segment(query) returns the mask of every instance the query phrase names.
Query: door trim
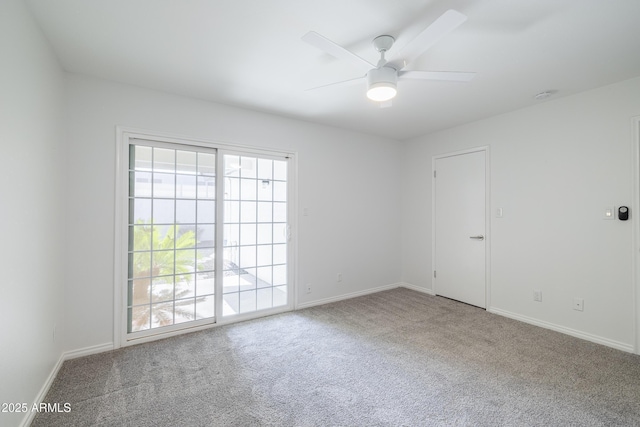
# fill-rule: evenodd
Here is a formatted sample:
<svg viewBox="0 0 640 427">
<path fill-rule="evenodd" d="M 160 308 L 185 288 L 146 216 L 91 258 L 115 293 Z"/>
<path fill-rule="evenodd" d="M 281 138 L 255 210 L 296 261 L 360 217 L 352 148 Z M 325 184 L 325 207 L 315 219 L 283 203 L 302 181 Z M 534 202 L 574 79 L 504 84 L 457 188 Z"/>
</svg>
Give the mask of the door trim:
<svg viewBox="0 0 640 427">
<path fill-rule="evenodd" d="M 485 306 L 487 311 L 491 309 L 491 258 L 491 214 L 492 210 L 491 206 L 490 165 L 490 146 L 481 146 L 473 148 L 440 154 L 432 156 L 431 180 L 432 184 L 431 193 L 432 198 L 431 203 L 431 266 L 431 270 L 430 274 L 431 280 L 431 289 L 434 294 L 437 294 L 436 285 L 434 275 L 435 268 L 436 246 L 435 238 L 436 232 L 436 226 L 435 222 L 436 214 L 435 210 L 436 208 L 436 179 L 433 174 L 436 169 L 436 160 L 456 156 L 478 152 L 485 152 L 485 239 L 486 243 L 485 260 Z"/>
<path fill-rule="evenodd" d="M 632 200 L 631 213 L 632 233 L 633 239 L 632 248 L 633 252 L 632 263 L 633 268 L 632 275 L 632 280 L 633 316 L 634 320 L 633 324 L 634 354 L 640 354 L 640 251 L 640 116 L 631 117 L 633 131 L 632 140 L 632 162 L 633 178 L 632 189 L 633 195 Z"/>
</svg>

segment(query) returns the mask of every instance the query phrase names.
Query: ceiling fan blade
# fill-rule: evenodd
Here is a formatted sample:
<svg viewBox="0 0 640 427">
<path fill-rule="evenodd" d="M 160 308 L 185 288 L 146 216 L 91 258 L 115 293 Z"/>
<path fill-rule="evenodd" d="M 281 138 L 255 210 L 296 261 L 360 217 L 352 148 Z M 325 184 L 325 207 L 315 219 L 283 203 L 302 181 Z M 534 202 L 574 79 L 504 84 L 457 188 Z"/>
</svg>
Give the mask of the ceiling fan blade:
<svg viewBox="0 0 640 427">
<path fill-rule="evenodd" d="M 302 40 L 311 45 L 321 50 L 338 59 L 349 61 L 353 64 L 361 69 L 364 74 L 375 66 L 359 56 L 342 47 L 323 36 L 313 31 L 310 31 L 302 37 Z"/>
<path fill-rule="evenodd" d="M 433 80 L 460 82 L 469 82 L 475 77 L 476 73 L 472 72 L 462 72 L 440 71 L 400 71 L 398 74 L 399 78 L 406 79 Z"/>
<path fill-rule="evenodd" d="M 304 90 L 306 91 L 310 91 L 314 90 L 328 87 L 333 86 L 347 86 L 352 85 L 358 83 L 365 78 L 363 77 L 359 77 L 342 81 L 327 84 L 310 88 Z"/>
<path fill-rule="evenodd" d="M 399 70 L 405 67 L 413 61 L 447 34 L 452 31 L 467 20 L 467 16 L 457 11 L 450 9 L 443 14 L 398 52 L 394 59 L 389 62 L 395 66 Z"/>
</svg>

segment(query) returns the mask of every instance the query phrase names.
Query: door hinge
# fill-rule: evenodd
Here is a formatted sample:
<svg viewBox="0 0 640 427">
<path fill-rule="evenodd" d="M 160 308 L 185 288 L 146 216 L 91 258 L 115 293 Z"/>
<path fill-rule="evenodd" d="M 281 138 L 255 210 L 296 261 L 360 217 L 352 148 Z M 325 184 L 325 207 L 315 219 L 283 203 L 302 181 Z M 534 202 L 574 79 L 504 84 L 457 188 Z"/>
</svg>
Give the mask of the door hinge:
<svg viewBox="0 0 640 427">
<path fill-rule="evenodd" d="M 435 179 L 436 177 L 436 172 L 434 169 L 433 176 Z"/>
<path fill-rule="evenodd" d="M 436 277 L 436 271 L 434 269 L 433 275 L 435 279 Z"/>
</svg>

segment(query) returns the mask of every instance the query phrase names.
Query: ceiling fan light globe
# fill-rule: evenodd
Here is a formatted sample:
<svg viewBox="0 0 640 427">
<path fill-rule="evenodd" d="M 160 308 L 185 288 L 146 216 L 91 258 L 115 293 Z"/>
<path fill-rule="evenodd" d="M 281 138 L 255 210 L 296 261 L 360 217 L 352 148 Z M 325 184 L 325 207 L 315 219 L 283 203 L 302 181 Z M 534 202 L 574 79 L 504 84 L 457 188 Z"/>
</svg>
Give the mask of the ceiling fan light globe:
<svg viewBox="0 0 640 427">
<path fill-rule="evenodd" d="M 373 101 L 382 102 L 387 101 L 395 97 L 397 92 L 397 71 L 393 68 L 383 66 L 369 71 L 367 75 L 367 97 Z"/>
<path fill-rule="evenodd" d="M 397 94 L 397 90 L 395 86 L 390 83 L 386 82 L 381 82 L 370 86 L 367 92 L 367 96 L 370 100 L 378 102 L 382 102 L 390 100 L 394 98 Z"/>
</svg>

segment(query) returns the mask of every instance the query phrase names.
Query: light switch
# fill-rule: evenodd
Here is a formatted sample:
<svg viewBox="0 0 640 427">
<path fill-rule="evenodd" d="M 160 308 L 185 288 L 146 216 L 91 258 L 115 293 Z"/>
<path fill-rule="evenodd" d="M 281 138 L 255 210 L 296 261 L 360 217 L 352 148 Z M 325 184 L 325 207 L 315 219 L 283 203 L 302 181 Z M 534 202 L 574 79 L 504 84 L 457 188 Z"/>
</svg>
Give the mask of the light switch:
<svg viewBox="0 0 640 427">
<path fill-rule="evenodd" d="M 612 220 L 615 218 L 614 211 L 615 210 L 614 207 L 606 207 L 604 211 L 604 219 Z"/>
<path fill-rule="evenodd" d="M 496 213 L 496 218 L 502 218 L 503 216 L 503 208 L 497 208 Z"/>
</svg>

